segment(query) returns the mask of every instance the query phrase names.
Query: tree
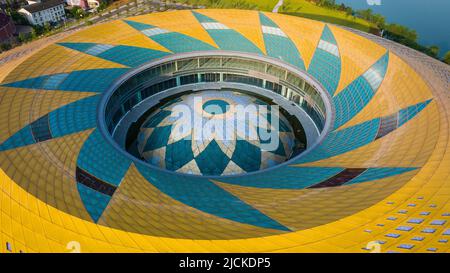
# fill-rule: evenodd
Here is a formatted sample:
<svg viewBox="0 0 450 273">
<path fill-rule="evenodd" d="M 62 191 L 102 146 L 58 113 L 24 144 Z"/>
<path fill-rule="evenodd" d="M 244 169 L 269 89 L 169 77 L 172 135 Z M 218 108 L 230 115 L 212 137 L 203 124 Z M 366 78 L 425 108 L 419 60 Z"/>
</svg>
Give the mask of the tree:
<svg viewBox="0 0 450 273">
<path fill-rule="evenodd" d="M 345 10 L 347 16 L 352 16 L 354 13 L 353 9 L 350 7 L 346 7 Z"/>
<path fill-rule="evenodd" d="M 108 5 L 108 2 L 106 1 L 102 1 L 99 6 L 98 9 L 98 11 L 102 11 L 106 9 Z"/>
<path fill-rule="evenodd" d="M 0 45 L 0 50 L 2 51 L 6 51 L 10 49 L 11 49 L 12 46 L 10 45 L 12 44 L 6 43 Z"/>
<path fill-rule="evenodd" d="M 447 51 L 445 55 L 444 56 L 443 61 L 448 64 L 450 64 L 450 51 Z"/>
<path fill-rule="evenodd" d="M 386 25 L 385 20 L 385 19 L 382 15 L 378 14 L 372 14 L 372 19 L 371 17 L 372 21 L 371 22 L 375 23 L 379 29 L 384 29 Z"/>
<path fill-rule="evenodd" d="M 404 26 L 397 24 L 390 24 L 386 25 L 386 30 L 390 32 L 399 36 L 401 36 L 411 41 L 416 42 L 417 40 L 417 35 L 416 31 L 408 28 Z"/>
<path fill-rule="evenodd" d="M 244 0 L 235 0 L 230 3 L 231 7 L 231 8 L 240 9 L 255 9 L 256 7 L 256 6 L 249 3 Z"/>
<path fill-rule="evenodd" d="M 24 43 L 25 41 L 26 43 L 28 39 L 28 35 L 26 35 L 26 34 L 22 32 L 22 33 L 19 34 L 18 38 L 19 42 Z"/>
<path fill-rule="evenodd" d="M 46 33 L 50 31 L 51 30 L 51 26 L 49 22 L 45 22 L 44 25 L 43 29 L 44 33 Z"/>
<path fill-rule="evenodd" d="M 291 7 L 291 2 L 288 0 L 284 1 L 284 2 L 280 9 L 280 12 L 288 12 L 293 9 Z"/>
<path fill-rule="evenodd" d="M 14 22 L 15 23 L 19 25 L 28 25 L 29 23 L 28 21 L 23 15 L 16 11 L 12 10 L 11 9 L 8 13 L 11 17 Z"/>
<path fill-rule="evenodd" d="M 429 47 L 430 53 L 431 53 L 433 57 L 437 58 L 439 54 L 440 49 L 439 48 L 438 46 L 434 45 L 433 45 Z"/>
<path fill-rule="evenodd" d="M 34 28 L 33 28 L 30 34 L 32 40 L 33 39 L 34 39 L 38 37 L 38 34 L 36 29 Z"/>
<path fill-rule="evenodd" d="M 34 34 L 34 37 L 37 37 L 43 34 L 44 33 L 44 29 L 43 27 L 39 25 L 35 25 L 34 27 L 33 25 L 33 29 L 31 35 L 33 36 Z"/>
<path fill-rule="evenodd" d="M 370 9 L 362 10 L 358 10 L 356 13 L 357 15 L 363 19 L 364 19 L 371 22 L 373 21 L 373 11 L 369 8 Z"/>
<path fill-rule="evenodd" d="M 336 7 L 335 0 L 319 0 L 318 5 L 321 6 L 329 8 L 334 8 Z"/>
<path fill-rule="evenodd" d="M 84 17 L 84 13 L 83 9 L 77 6 L 76 6 L 72 8 L 71 8 L 69 12 L 70 16 L 76 19 L 80 19 Z"/>
</svg>

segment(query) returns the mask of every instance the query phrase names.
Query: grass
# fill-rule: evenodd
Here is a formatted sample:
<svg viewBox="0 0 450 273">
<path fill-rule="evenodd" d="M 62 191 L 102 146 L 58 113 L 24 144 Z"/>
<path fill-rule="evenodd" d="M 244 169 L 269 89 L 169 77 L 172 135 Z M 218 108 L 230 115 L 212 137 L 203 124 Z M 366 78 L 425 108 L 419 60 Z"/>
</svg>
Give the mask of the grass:
<svg viewBox="0 0 450 273">
<path fill-rule="evenodd" d="M 278 2 L 278 0 L 246 0 L 246 2 L 257 6 L 259 10 L 266 11 L 272 11 L 274 7 Z"/>
<path fill-rule="evenodd" d="M 284 3 L 278 12 L 282 13 L 302 17 L 345 26 L 368 32 L 372 32 L 377 28 L 374 24 L 362 19 L 347 15 L 345 12 L 321 7 L 305 0 L 284 0 Z M 232 8 L 255 9 L 265 11 L 272 11 L 278 0 L 181 0 L 186 3 L 204 5 L 210 8 Z"/>
<path fill-rule="evenodd" d="M 349 15 L 342 11 L 336 10 L 320 7 L 310 2 L 303 0 L 285 0 L 285 4 L 283 6 L 280 11 L 283 13 L 307 18 L 345 26 L 361 30 L 367 32 L 369 32 L 377 26 L 363 19 L 354 17 Z"/>
</svg>

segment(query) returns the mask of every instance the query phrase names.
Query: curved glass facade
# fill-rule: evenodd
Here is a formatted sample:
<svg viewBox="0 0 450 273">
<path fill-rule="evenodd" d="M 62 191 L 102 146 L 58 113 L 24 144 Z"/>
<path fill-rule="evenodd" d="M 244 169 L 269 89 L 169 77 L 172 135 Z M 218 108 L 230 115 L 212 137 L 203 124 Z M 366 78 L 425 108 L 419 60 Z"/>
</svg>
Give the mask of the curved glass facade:
<svg viewBox="0 0 450 273">
<path fill-rule="evenodd" d="M 293 102 L 300 107 L 310 116 L 320 133 L 324 127 L 326 114 L 325 105 L 319 92 L 303 78 L 287 69 L 259 60 L 241 57 L 223 56 L 209 56 L 207 57 L 195 57 L 183 58 L 156 65 L 139 72 L 127 79 L 117 88 L 112 92 L 105 109 L 105 119 L 108 130 L 111 134 L 124 115 L 143 100 L 168 89 L 190 84 L 215 82 L 213 83 L 227 82 L 244 84 L 261 88 L 272 91 Z"/>
<path fill-rule="evenodd" d="M 306 148 L 306 139 L 303 127 L 300 122 L 296 122 L 284 116 L 285 110 L 271 111 L 270 101 L 266 102 L 262 98 L 230 89 L 208 90 L 194 92 L 190 91 L 180 94 L 168 102 L 164 101 L 155 106 L 130 126 L 127 135 L 127 151 L 136 157 L 156 167 L 174 172 L 206 176 L 218 176 L 244 174 L 254 172 L 276 166 L 303 152 Z M 180 107 L 189 110 L 187 117 L 181 118 Z M 265 107 L 271 114 L 257 110 L 258 106 Z M 273 129 L 276 134 L 270 134 Z"/>
</svg>

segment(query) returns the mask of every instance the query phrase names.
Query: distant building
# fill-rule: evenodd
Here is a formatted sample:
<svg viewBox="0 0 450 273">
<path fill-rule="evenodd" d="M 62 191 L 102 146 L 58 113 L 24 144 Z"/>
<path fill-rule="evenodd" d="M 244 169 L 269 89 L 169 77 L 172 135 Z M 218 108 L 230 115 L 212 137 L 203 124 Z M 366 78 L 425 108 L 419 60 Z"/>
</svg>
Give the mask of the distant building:
<svg viewBox="0 0 450 273">
<path fill-rule="evenodd" d="M 23 0 L 0 0 L 0 4 L 20 4 L 22 2 L 27 2 Z"/>
<path fill-rule="evenodd" d="M 0 13 L 0 42 L 3 42 L 8 40 L 13 37 L 14 34 L 16 29 L 15 25 L 11 18 L 5 14 L 1 12 Z"/>
<path fill-rule="evenodd" d="M 90 9 L 95 9 L 99 7 L 102 1 L 103 0 L 87 0 L 88 5 Z"/>
<path fill-rule="evenodd" d="M 41 1 L 28 1 L 29 5 L 25 6 L 18 11 L 26 17 L 30 24 L 35 25 L 39 25 L 43 26 L 46 23 L 55 23 L 65 19 L 64 0 L 43 0 Z"/>
<path fill-rule="evenodd" d="M 74 7 L 77 6 L 85 10 L 89 9 L 88 0 L 66 0 L 67 5 L 70 6 Z"/>
<path fill-rule="evenodd" d="M 0 10 L 1 10 L 5 11 L 8 7 L 12 7 L 12 8 L 20 6 L 19 5 L 21 0 L 0 0 Z"/>
</svg>

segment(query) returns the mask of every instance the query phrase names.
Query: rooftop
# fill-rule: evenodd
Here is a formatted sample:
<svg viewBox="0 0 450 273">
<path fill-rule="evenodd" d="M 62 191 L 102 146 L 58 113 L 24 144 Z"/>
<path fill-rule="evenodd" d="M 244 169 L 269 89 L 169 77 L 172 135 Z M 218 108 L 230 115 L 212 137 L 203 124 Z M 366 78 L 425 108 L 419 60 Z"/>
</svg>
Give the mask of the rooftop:
<svg viewBox="0 0 450 273">
<path fill-rule="evenodd" d="M 59 5 L 63 4 L 64 1 L 62 0 L 43 0 L 42 2 L 36 3 L 29 5 L 24 6 L 23 9 L 24 9 L 31 13 L 35 13 L 41 11 L 46 10 Z"/>
<path fill-rule="evenodd" d="M 2 12 L 0 12 L 0 28 L 1 28 L 9 23 L 11 19 L 10 18 L 9 16 Z"/>
</svg>

